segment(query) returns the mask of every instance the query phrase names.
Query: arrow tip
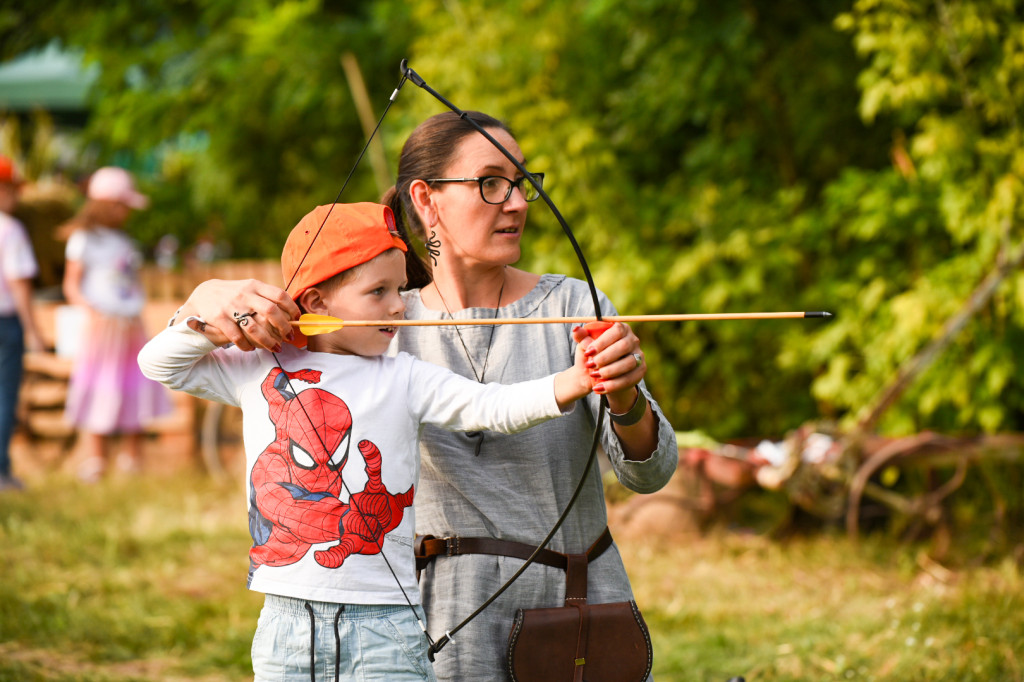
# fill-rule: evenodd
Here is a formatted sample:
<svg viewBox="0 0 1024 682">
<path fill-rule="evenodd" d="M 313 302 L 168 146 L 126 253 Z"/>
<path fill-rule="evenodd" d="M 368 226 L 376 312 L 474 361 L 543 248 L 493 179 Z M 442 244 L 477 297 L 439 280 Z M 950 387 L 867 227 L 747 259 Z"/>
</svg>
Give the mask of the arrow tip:
<svg viewBox="0 0 1024 682">
<path fill-rule="evenodd" d="M 829 318 L 834 317 L 832 313 L 825 311 L 813 311 L 804 313 L 805 318 Z"/>
</svg>

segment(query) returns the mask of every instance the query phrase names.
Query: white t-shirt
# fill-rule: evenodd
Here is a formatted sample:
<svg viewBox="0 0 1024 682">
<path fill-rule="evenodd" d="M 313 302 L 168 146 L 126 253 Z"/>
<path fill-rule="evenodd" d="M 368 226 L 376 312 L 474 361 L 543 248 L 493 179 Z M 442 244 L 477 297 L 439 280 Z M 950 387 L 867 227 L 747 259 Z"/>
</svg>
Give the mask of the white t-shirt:
<svg viewBox="0 0 1024 682">
<path fill-rule="evenodd" d="M 28 279 L 35 277 L 38 270 L 32 247 L 23 226 L 19 221 L 5 213 L 0 212 L 0 276 L 0 315 L 9 316 L 17 313 L 9 281 Z"/>
<path fill-rule="evenodd" d="M 65 255 L 67 260 L 80 262 L 83 267 L 81 291 L 89 306 L 108 316 L 135 317 L 142 313 L 145 299 L 138 272 L 142 264 L 142 256 L 135 244 L 124 232 L 100 226 L 87 229 L 79 229 L 72 234 L 66 246 Z"/>
<path fill-rule="evenodd" d="M 254 543 L 250 553 L 249 589 L 296 598 L 338 603 L 401 604 L 406 600 L 373 541 L 384 528 L 382 551 L 410 601 L 420 603 L 413 554 L 415 521 L 412 503 L 419 476 L 419 434 L 425 422 L 454 430 L 494 430 L 509 434 L 561 415 L 554 394 L 554 375 L 513 385 L 481 384 L 401 352 L 396 357 L 368 357 L 311 352 L 288 345 L 276 355 L 260 350 L 245 353 L 233 347 L 219 349 L 183 322 L 162 331 L 140 352 L 139 363 L 145 375 L 174 389 L 242 408 L 250 534 Z"/>
</svg>

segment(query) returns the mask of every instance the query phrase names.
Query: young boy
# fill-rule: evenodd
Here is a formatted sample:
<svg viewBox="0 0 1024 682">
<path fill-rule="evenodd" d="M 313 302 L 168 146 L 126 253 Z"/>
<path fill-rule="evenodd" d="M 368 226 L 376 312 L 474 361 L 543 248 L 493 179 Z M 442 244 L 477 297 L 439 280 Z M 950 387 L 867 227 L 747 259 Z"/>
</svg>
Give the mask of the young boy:
<svg viewBox="0 0 1024 682">
<path fill-rule="evenodd" d="M 384 357 L 397 328 L 348 327 L 308 338 L 305 350 L 289 344 L 276 353 L 219 348 L 210 339 L 225 338 L 202 320 L 193 316 L 162 331 L 138 355 L 143 374 L 176 390 L 241 407 L 247 460 L 249 525 L 254 544 L 250 551 L 249 588 L 267 594 L 252 647 L 255 680 L 311 679 L 311 668 L 325 680 L 358 674 L 360 679 L 435 680 L 418 622 L 422 620 L 413 554 L 414 518 L 413 499 L 419 472 L 418 438 L 421 424 L 430 423 L 453 430 L 515 432 L 568 412 L 574 401 L 590 393 L 591 380 L 579 350 L 574 367 L 548 378 L 511 385 L 481 384 L 406 354 Z M 394 231 L 394 218 L 389 207 L 364 203 L 321 206 L 304 217 L 292 231 L 281 254 L 286 290 L 303 311 L 351 320 L 402 319 L 406 245 Z M 248 323 L 248 314 L 234 313 L 239 325 Z"/>
</svg>

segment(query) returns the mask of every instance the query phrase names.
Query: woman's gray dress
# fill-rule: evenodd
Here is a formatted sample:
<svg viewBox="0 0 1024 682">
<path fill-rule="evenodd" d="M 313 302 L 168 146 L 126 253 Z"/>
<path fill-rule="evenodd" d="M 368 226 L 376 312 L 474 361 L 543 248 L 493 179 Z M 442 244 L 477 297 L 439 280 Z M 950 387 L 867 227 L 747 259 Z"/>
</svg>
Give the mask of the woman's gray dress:
<svg viewBox="0 0 1024 682">
<path fill-rule="evenodd" d="M 417 533 L 436 536 L 485 536 L 537 545 L 547 534 L 566 505 L 586 465 L 596 423 L 598 396 L 592 395 L 569 415 L 511 436 L 486 431 L 480 454 L 475 455 L 478 438 L 425 426 L 421 439 L 422 471 L 416 498 Z M 398 334 L 398 349 L 474 379 L 467 349 L 479 375 L 486 361 L 483 381 L 513 383 L 564 370 L 573 364 L 575 345 L 569 324 L 450 327 L 405 327 Z M 462 630 L 437 655 L 434 665 L 438 680 L 491 682 L 507 678 L 505 650 L 516 609 L 562 606 L 564 602 L 564 571 L 535 563 L 494 603 Z M 519 559 L 482 555 L 438 556 L 419 579 L 430 635 L 436 640 L 470 614 L 524 563 Z M 667 482 L 676 468 L 678 453 L 673 429 L 648 393 L 659 424 L 657 451 L 646 462 L 627 462 L 606 415 L 600 443 L 621 483 L 640 493 L 654 492 Z M 543 275 L 531 293 L 498 311 L 499 317 L 594 316 L 592 300 L 585 282 L 558 275 Z M 579 500 L 548 548 L 561 552 L 582 553 L 596 540 L 608 522 L 599 467 L 595 461 Z M 632 600 L 632 592 L 616 545 L 589 566 L 588 602 L 596 603 Z M 449 315 L 424 308 L 417 290 L 405 294 L 409 319 L 438 319 Z M 495 317 L 495 309 L 475 308 L 455 312 L 455 319 Z M 613 305 L 601 294 L 603 314 L 616 314 Z"/>
</svg>

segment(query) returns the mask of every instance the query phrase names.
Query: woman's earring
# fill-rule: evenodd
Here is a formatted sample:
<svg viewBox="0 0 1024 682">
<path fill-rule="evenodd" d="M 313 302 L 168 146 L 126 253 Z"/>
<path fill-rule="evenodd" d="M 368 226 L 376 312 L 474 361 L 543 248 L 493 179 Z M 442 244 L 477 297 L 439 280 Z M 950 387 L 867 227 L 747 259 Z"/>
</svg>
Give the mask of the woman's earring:
<svg viewBox="0 0 1024 682">
<path fill-rule="evenodd" d="M 431 229 L 430 238 L 425 243 L 426 251 L 434 266 L 437 266 L 437 259 L 440 254 L 441 243 L 437 236 L 436 230 Z"/>
</svg>

